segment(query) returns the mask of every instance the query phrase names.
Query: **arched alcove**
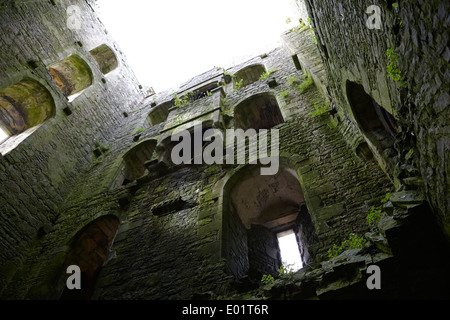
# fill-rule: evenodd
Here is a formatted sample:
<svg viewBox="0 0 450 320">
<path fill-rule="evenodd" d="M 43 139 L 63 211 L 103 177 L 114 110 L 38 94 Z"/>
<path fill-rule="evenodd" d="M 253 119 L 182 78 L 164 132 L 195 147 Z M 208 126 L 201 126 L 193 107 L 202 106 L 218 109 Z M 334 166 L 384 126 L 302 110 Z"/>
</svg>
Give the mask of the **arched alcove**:
<svg viewBox="0 0 450 320">
<path fill-rule="evenodd" d="M 255 281 L 259 281 L 264 274 L 278 275 L 278 270 L 282 263 L 277 236 L 284 231 L 291 231 L 295 234 L 299 251 L 302 258 L 302 263 L 309 263 L 313 258 L 309 248 L 317 241 L 317 237 L 314 226 L 306 206 L 306 201 L 295 170 L 285 166 L 281 166 L 277 174 L 266 176 L 260 174 L 261 167 L 257 165 L 247 165 L 236 172 L 227 182 L 223 190 L 223 237 L 222 250 L 230 272 L 238 278 L 247 276 Z"/>
<path fill-rule="evenodd" d="M 148 116 L 148 121 L 151 126 L 153 126 L 163 122 L 166 121 L 169 114 L 169 110 L 173 105 L 172 101 L 167 101 L 156 106 L 151 110 Z"/>
<path fill-rule="evenodd" d="M 88 87 L 93 84 L 93 76 L 92 71 L 87 63 L 80 57 L 76 55 L 72 55 L 63 60 L 48 67 L 48 69 L 58 89 L 62 92 L 64 96 L 69 97 L 73 96 L 78 93 L 79 93 Z"/>
<path fill-rule="evenodd" d="M 395 118 L 387 111 L 375 102 L 375 101 L 371 96 L 366 93 L 363 86 L 354 82 L 348 81 L 346 85 L 348 98 L 352 111 L 360 129 L 370 143 L 383 158 L 388 163 L 390 158 L 394 157 L 397 153 L 394 146 L 395 138 L 397 131 L 397 124 Z M 361 148 L 355 151 L 362 152 Z M 364 153 L 370 157 L 366 150 Z"/>
<path fill-rule="evenodd" d="M 363 160 L 369 160 L 373 159 L 373 155 L 367 143 L 365 142 L 361 142 L 356 146 L 355 151 L 356 155 Z"/>
<path fill-rule="evenodd" d="M 81 272 L 81 290 L 73 289 L 71 290 L 65 287 L 60 297 L 61 300 L 72 300 L 70 299 L 83 300 L 90 299 L 95 287 L 95 283 L 100 270 L 106 259 L 119 225 L 119 219 L 113 215 L 105 215 L 91 222 L 78 232 L 73 238 L 70 243 L 70 249 L 67 256 L 65 269 L 71 265 L 75 265 L 79 267 Z"/>
<path fill-rule="evenodd" d="M 91 50 L 90 53 L 94 59 L 100 70 L 103 74 L 106 74 L 118 67 L 118 61 L 116 56 L 114 52 L 110 47 L 105 44 L 103 44 Z"/>
<path fill-rule="evenodd" d="M 272 93 L 262 93 L 249 97 L 238 104 L 234 109 L 235 123 L 235 127 L 245 130 L 252 128 L 256 130 L 263 129 L 269 129 L 279 124 L 285 123 L 276 98 Z"/>
<path fill-rule="evenodd" d="M 266 68 L 261 64 L 254 64 L 256 65 L 251 65 L 244 68 L 235 73 L 235 83 L 238 83 L 237 82 L 241 83 L 241 88 L 249 85 L 259 80 L 262 74 L 266 72 Z"/>
<path fill-rule="evenodd" d="M 123 176 L 119 178 L 121 178 L 124 185 L 136 180 L 142 176 L 145 172 L 146 168 L 144 164 L 152 158 L 155 149 L 157 144 L 157 140 L 152 139 L 141 142 L 125 154 L 123 158 L 124 162 Z"/>
<path fill-rule="evenodd" d="M 30 78 L 25 78 L 20 81 L 4 89 L 0 90 L 0 128 L 4 131 L 6 135 L 11 136 L 19 134 L 31 128 L 43 123 L 48 119 L 55 116 L 56 110 L 53 98 L 49 91 L 39 82 Z"/>
</svg>

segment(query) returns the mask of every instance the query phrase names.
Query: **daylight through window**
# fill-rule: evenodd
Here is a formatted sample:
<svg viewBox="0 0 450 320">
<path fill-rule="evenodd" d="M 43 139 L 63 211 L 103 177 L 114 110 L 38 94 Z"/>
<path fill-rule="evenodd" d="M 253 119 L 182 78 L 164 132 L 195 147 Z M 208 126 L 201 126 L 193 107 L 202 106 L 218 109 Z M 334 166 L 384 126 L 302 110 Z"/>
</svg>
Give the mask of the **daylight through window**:
<svg viewBox="0 0 450 320">
<path fill-rule="evenodd" d="M 277 236 L 279 244 L 282 261 L 283 265 L 288 269 L 292 271 L 296 271 L 302 268 L 303 266 L 300 254 L 299 249 L 294 230 L 290 229 L 290 230 L 283 232 L 278 233 Z"/>
</svg>

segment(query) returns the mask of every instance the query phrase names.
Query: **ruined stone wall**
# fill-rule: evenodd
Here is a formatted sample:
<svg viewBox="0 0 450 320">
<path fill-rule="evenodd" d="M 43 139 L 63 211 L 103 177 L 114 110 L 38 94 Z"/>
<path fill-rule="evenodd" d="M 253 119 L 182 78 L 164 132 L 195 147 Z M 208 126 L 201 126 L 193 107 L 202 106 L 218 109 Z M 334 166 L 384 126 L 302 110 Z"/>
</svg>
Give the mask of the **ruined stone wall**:
<svg viewBox="0 0 450 320">
<path fill-rule="evenodd" d="M 119 218 L 120 222 L 115 239 L 98 277 L 93 297 L 101 299 L 188 299 L 194 297 L 225 297 L 245 288 L 237 280 L 230 269 L 230 248 L 234 244 L 242 257 L 238 274 L 246 275 L 249 265 L 245 252 L 245 230 L 239 218 L 229 219 L 229 200 L 226 195 L 227 182 L 234 176 L 238 178 L 241 171 L 247 169 L 242 165 L 189 165 L 164 168 L 147 163 L 147 171 L 140 179 L 125 185 L 117 180 L 124 165 L 124 155 L 148 139 L 154 139 L 159 144 L 150 160 L 159 160 L 162 167 L 164 130 L 181 119 L 174 114 L 180 114 L 186 126 L 195 119 L 210 119 L 212 114 L 220 114 L 220 123 L 225 129 L 234 127 L 234 108 L 246 98 L 266 92 L 274 93 L 285 122 L 276 126 L 280 131 L 280 155 L 297 174 L 317 236 L 316 242 L 308 248 L 313 264 L 325 259 L 329 248 L 345 239 L 351 231 L 361 235 L 369 229 L 365 219 L 371 205 L 376 204 L 393 185 L 375 161 L 367 161 L 356 156 L 336 127 L 336 119 L 328 112 L 312 117 L 316 106 L 326 105 L 321 91 L 312 83 L 300 93 L 287 77 L 297 77 L 297 84 L 307 81 L 303 72 L 296 69 L 290 54 L 283 47 L 227 70 L 213 70 L 194 79 L 184 88 L 195 87 L 208 79 L 218 79 L 223 89 L 181 108 L 172 108 L 166 121 L 154 126 L 147 125 L 147 116 L 155 108 L 173 98 L 174 92 L 164 92 L 144 100 L 136 110 L 130 110 L 104 153 L 88 172 L 82 174 L 63 205 L 55 227 L 48 232 L 26 261 L 26 265 L 4 292 L 8 297 L 23 298 L 58 298 L 64 285 L 66 258 L 71 252 L 71 240 L 84 226 L 102 216 L 113 215 Z M 234 82 L 225 83 L 225 77 L 253 64 L 263 64 L 267 71 L 272 71 L 269 77 L 236 90 Z M 218 101 L 221 107 L 220 113 L 208 113 Z M 229 239 L 240 234 L 241 239 Z M 182 113 L 183 108 L 192 115 Z M 180 87 L 178 93 L 185 91 Z"/>
<path fill-rule="evenodd" d="M 386 171 L 396 180 L 396 185 L 423 191 L 431 205 L 438 221 L 448 236 L 449 189 L 448 174 L 448 114 L 449 110 L 448 57 L 448 32 L 442 32 L 448 29 L 448 3 L 444 1 L 358 1 L 331 3 L 327 1 L 306 1 L 320 52 L 327 72 L 330 91 L 343 124 L 341 132 L 359 131 L 350 103 L 346 83 L 350 81 L 361 84 L 366 92 L 383 108 L 396 118 L 398 126 L 396 139 L 398 153 L 383 157 L 382 153 L 376 147 L 370 146 L 372 151 Z M 373 9 L 368 8 L 372 5 L 378 6 L 379 10 L 375 18 Z M 395 81 L 390 77 L 400 73 L 400 78 Z M 392 50 L 393 54 L 389 59 L 387 50 Z M 374 26 L 379 21 L 379 27 Z"/>
<path fill-rule="evenodd" d="M 283 165 L 296 173 L 310 218 L 303 223 L 309 228 L 297 234 L 308 240 L 309 265 L 296 276 L 299 283 L 290 297 L 334 296 L 335 281 L 340 285 L 348 280 L 350 270 L 358 276 L 358 291 L 344 291 L 349 298 L 367 290 L 359 274 L 369 261 L 382 261 L 383 272 L 408 268 L 424 236 L 429 242 L 418 251 L 425 254 L 435 241 L 428 230 L 421 230 L 420 214 L 424 212 L 420 195 L 408 192 L 393 195 L 391 213 L 383 222 L 389 244 L 383 253 L 364 250 L 359 255 L 350 253 L 338 261 L 326 262 L 328 248 L 346 239 L 350 232 L 362 235 L 369 230 L 366 218 L 371 206 L 378 206 L 386 193 L 393 190 L 393 179 L 407 189 L 421 186 L 414 175 L 417 168 L 425 178 L 428 198 L 445 225 L 447 196 L 446 163 L 446 117 L 437 117 L 435 111 L 446 113 L 445 64 L 448 48 L 442 47 L 446 37 L 425 35 L 428 28 L 412 17 L 423 14 L 428 26 L 433 23 L 430 33 L 444 23 L 441 11 L 449 11 L 434 2 L 422 4 L 422 11 L 401 4 L 395 10 L 382 1 L 375 3 L 382 8 L 383 28 L 379 30 L 366 28 L 368 0 L 330 5 L 330 1 L 307 1 L 316 42 L 309 28 L 296 28 L 283 35 L 284 46 L 226 70 L 216 68 L 186 82 L 174 91 L 159 93 L 143 99 L 137 83 L 116 46 L 106 35 L 87 2 L 79 1 L 90 27 L 88 32 L 67 31 L 62 20 L 65 2 L 40 6 L 33 2 L 16 2 L 1 27 L 11 50 L 1 55 L 1 87 L 7 87 L 25 74 L 41 81 L 52 94 L 57 105 L 56 116 L 46 122 L 17 147 L 0 159 L 2 216 L 2 298 L 58 299 L 65 285 L 66 267 L 74 253 L 73 240 L 90 224 L 102 217 L 116 216 L 119 224 L 112 246 L 103 248 L 108 254 L 98 274 L 93 299 L 175 299 L 232 297 L 256 285 L 247 281 L 250 266 L 248 248 L 254 244 L 240 218 L 231 208 L 230 189 L 250 167 L 245 165 L 189 165 L 171 166 L 168 139 L 175 128 L 191 128 L 195 120 L 203 120 L 219 129 L 233 128 L 237 123 L 235 109 L 250 97 L 268 94 L 277 100 L 284 122 L 274 127 L 280 130 L 280 155 Z M 347 95 L 346 80 L 362 84 L 366 92 L 398 119 L 401 129 L 397 142 L 400 152 L 399 169 L 393 170 L 371 145 L 375 159 L 357 151 L 365 139 L 354 117 Z M 88 63 L 94 74 L 94 83 L 70 104 L 58 91 L 46 68 L 75 52 Z M 398 45 L 397 38 L 403 31 L 405 42 L 415 43 L 411 54 L 417 58 L 407 71 L 408 89 L 402 93 L 387 75 L 386 50 L 393 46 L 410 54 L 406 45 Z M 104 77 L 87 51 L 103 43 L 110 44 L 119 58 L 120 67 Z M 263 65 L 269 76 L 238 89 L 233 75 L 251 65 Z M 413 269 L 398 281 L 395 273 L 386 273 L 395 297 L 409 290 L 411 276 L 426 284 L 419 269 Z M 174 92 L 179 95 L 215 83 L 211 94 L 179 108 L 173 105 Z M 124 174 L 130 161 L 146 172 L 135 181 L 124 181 Z M 27 34 L 42 32 L 44 44 L 26 42 L 37 37 L 6 36 L 16 29 Z M 418 52 L 430 47 L 443 56 L 443 60 L 430 52 L 430 58 L 424 60 Z M 151 125 L 147 116 L 159 109 L 162 123 Z M 409 214 L 414 211 L 415 224 L 398 227 Z M 390 245 L 394 254 L 405 260 L 399 265 L 391 261 Z M 403 21 L 397 32 L 386 27 L 399 24 L 397 13 Z M 417 85 L 423 92 L 414 89 L 413 80 L 434 85 Z M 297 55 L 303 65 L 297 69 L 292 55 Z M 29 56 L 22 57 L 15 46 L 24 48 Z M 399 69 L 405 70 L 406 59 L 399 58 Z M 430 264 L 426 275 L 432 275 L 437 264 Z M 408 147 L 414 147 L 414 162 L 407 162 L 411 157 Z M 421 69 L 423 65 L 435 70 L 432 74 Z M 307 72 L 314 82 L 300 89 L 308 81 Z M 432 290 L 438 278 L 425 287 Z M 416 42 L 419 29 L 424 41 Z M 377 246 L 386 246 L 372 235 Z M 68 107 L 73 112 L 69 115 L 61 110 Z M 32 18 L 27 16 L 30 11 L 38 13 Z M 278 291 L 269 296 L 281 298 Z M 416 235 L 411 247 L 410 234 Z M 411 75 L 422 74 L 421 81 Z M 96 246 L 102 241 L 91 239 Z M 302 285 L 308 286 L 307 296 Z"/>
<path fill-rule="evenodd" d="M 405 129 L 402 137 L 404 141 L 404 165 L 412 165 L 416 166 L 423 181 L 423 187 L 429 201 L 438 218 L 448 238 L 450 238 L 450 160 L 450 85 L 449 72 L 450 50 L 448 46 L 449 38 L 449 3 L 445 1 L 411 2 L 400 2 L 395 14 L 398 23 L 393 26 L 393 31 L 396 36 L 396 47 L 399 57 L 399 67 L 407 87 L 401 94 L 401 101 L 399 113 L 405 120 Z M 416 172 L 412 174 L 404 174 L 404 178 L 412 178 Z M 413 153 L 413 159 L 409 156 Z"/>
<path fill-rule="evenodd" d="M 93 2 L 56 0 L 58 1 L 3 1 L 0 11 L 0 91 L 25 78 L 30 78 L 37 81 L 50 93 L 55 105 L 55 115 L 43 123 L 20 135 L 11 138 L 0 145 L 0 235 L 2 245 L 0 249 L 0 293 L 4 289 L 29 254 L 37 254 L 40 246 L 40 237 L 51 229 L 58 218 L 60 207 L 77 182 L 78 176 L 92 166 L 95 161 L 94 151 L 100 143 L 108 145 L 124 121 L 123 111 L 133 107 L 144 96 L 118 45 L 107 35 L 107 31 L 96 15 Z M 92 73 L 92 84 L 71 102 L 59 90 L 50 73 L 48 67 L 72 55 L 76 55 L 86 62 Z M 119 65 L 107 74 L 103 74 L 89 51 L 104 44 L 113 50 Z M 69 15 L 67 11 L 69 5 L 77 5 L 79 17 L 80 29 L 68 29 Z"/>
</svg>

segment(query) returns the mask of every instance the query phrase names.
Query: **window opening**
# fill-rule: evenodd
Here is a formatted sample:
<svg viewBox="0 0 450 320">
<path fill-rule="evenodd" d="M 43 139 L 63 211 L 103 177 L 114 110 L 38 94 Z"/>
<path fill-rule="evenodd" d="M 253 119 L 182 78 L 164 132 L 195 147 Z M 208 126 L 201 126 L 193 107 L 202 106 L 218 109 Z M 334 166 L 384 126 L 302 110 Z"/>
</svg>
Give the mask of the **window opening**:
<svg viewBox="0 0 450 320">
<path fill-rule="evenodd" d="M 1 127 L 0 130 L 0 143 L 1 143 L 8 139 L 9 137 L 9 136 Z"/>
<path fill-rule="evenodd" d="M 279 245 L 282 262 L 285 268 L 289 271 L 296 271 L 302 268 L 303 265 L 297 241 L 296 236 L 293 229 L 291 229 L 283 232 L 277 233 L 277 237 Z"/>
<path fill-rule="evenodd" d="M 234 112 L 236 124 L 235 123 L 236 128 L 241 128 L 245 130 L 252 128 L 256 130 L 265 129 L 269 129 L 279 124 L 284 123 L 283 117 L 276 99 L 272 94 L 266 93 L 265 94 L 255 95 L 243 101 L 235 108 Z"/>
<path fill-rule="evenodd" d="M 93 57 L 98 66 L 103 74 L 106 74 L 110 72 L 118 67 L 118 61 L 116 56 L 114 52 L 111 48 L 104 44 L 100 46 L 91 50 L 90 53 Z"/>
<path fill-rule="evenodd" d="M 48 69 L 58 89 L 72 102 L 76 96 L 74 94 L 79 94 L 93 83 L 93 74 L 88 64 L 81 58 L 75 55 L 73 55 L 49 67 Z"/>
</svg>

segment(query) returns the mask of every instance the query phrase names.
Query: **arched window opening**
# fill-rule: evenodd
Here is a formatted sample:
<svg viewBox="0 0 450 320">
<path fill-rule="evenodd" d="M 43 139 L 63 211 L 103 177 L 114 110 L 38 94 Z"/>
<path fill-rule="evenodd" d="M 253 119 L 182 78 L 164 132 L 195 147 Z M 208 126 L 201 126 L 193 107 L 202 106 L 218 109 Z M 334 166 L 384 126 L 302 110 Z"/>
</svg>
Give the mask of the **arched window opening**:
<svg viewBox="0 0 450 320">
<path fill-rule="evenodd" d="M 43 123 L 48 119 L 54 116 L 56 112 L 55 104 L 52 96 L 48 90 L 39 82 L 30 78 L 24 78 L 23 80 L 0 91 L 0 142 L 5 140 L 11 136 L 17 135 L 31 128 Z"/>
<path fill-rule="evenodd" d="M 277 174 L 272 176 L 266 176 L 260 175 L 260 166 L 246 166 L 233 176 L 227 183 L 224 190 L 224 231 L 223 254 L 226 258 L 227 264 L 231 272 L 237 278 L 247 277 L 256 283 L 260 281 L 263 275 L 268 274 L 276 276 L 282 264 L 289 264 L 292 270 L 298 270 L 304 264 L 310 262 L 313 258 L 309 247 L 317 242 L 317 235 L 305 203 L 305 198 L 295 171 L 285 167 L 281 167 Z M 285 239 L 283 235 L 290 235 L 292 251 L 292 240 L 294 240 L 294 251 L 299 259 L 294 267 L 292 260 L 283 261 L 286 256 L 286 251 L 280 251 Z"/>
<path fill-rule="evenodd" d="M 118 65 L 118 61 L 116 56 L 114 52 L 110 47 L 105 44 L 103 44 L 91 50 L 90 53 L 94 59 L 99 68 L 103 74 L 106 74 L 117 68 Z"/>
<path fill-rule="evenodd" d="M 397 154 L 394 146 L 395 138 L 397 131 L 397 124 L 395 118 L 388 112 L 385 109 L 378 105 L 372 97 L 366 93 L 362 85 L 347 80 L 347 93 L 352 111 L 361 130 L 370 142 L 378 151 L 381 156 L 387 160 Z M 363 150 L 364 146 L 360 146 L 362 147 L 357 151 L 370 157 L 370 154 Z"/>
<path fill-rule="evenodd" d="M 90 223 L 75 235 L 70 245 L 70 250 L 66 262 L 66 268 L 70 265 L 76 265 L 80 268 L 81 274 L 81 289 L 68 289 L 66 285 L 60 297 L 61 300 L 85 300 L 90 299 L 95 288 L 95 283 L 102 267 L 108 255 L 111 246 L 119 225 L 119 221 L 117 217 L 111 215 L 107 215 L 99 218 Z"/>
<path fill-rule="evenodd" d="M 200 89 L 195 89 L 184 94 L 179 98 L 182 103 L 184 104 L 191 103 L 198 100 L 208 96 L 211 96 L 214 89 L 218 88 L 219 84 L 217 82 L 213 82 L 198 88 Z"/>
<path fill-rule="evenodd" d="M 251 84 L 259 80 L 262 74 L 266 73 L 266 69 L 263 65 L 259 64 L 255 64 L 257 65 L 252 65 L 244 68 L 235 73 L 235 78 L 234 83 L 236 88 L 236 84 L 239 83 L 240 88 L 242 88 Z"/>
<path fill-rule="evenodd" d="M 252 128 L 256 130 L 263 129 L 269 129 L 279 124 L 284 123 L 284 120 L 275 96 L 269 93 L 261 94 L 250 97 L 238 104 L 234 109 L 235 123 L 236 128 L 240 128 L 244 130 Z"/>
<path fill-rule="evenodd" d="M 218 88 L 218 84 L 217 82 L 213 82 L 213 83 L 208 84 L 196 90 L 194 90 L 193 95 L 193 101 L 198 100 L 207 96 L 211 95 L 211 93 L 214 89 Z"/>
<path fill-rule="evenodd" d="M 144 174 L 146 169 L 145 164 L 148 161 L 152 159 L 153 154 L 156 147 L 157 141 L 155 140 L 147 140 L 140 143 L 129 151 L 124 157 L 124 170 L 120 179 L 122 179 L 122 185 L 125 185 L 129 183 L 134 181 L 139 178 Z"/>
<path fill-rule="evenodd" d="M 153 126 L 166 121 L 169 114 L 169 110 L 172 106 L 173 105 L 172 101 L 168 101 L 158 105 L 153 108 L 150 112 L 148 117 L 148 121 L 151 126 Z"/>
<path fill-rule="evenodd" d="M 88 64 L 83 59 L 76 55 L 73 55 L 55 64 L 51 65 L 48 69 L 58 89 L 71 101 L 79 94 L 93 83 L 93 74 Z"/>
</svg>

